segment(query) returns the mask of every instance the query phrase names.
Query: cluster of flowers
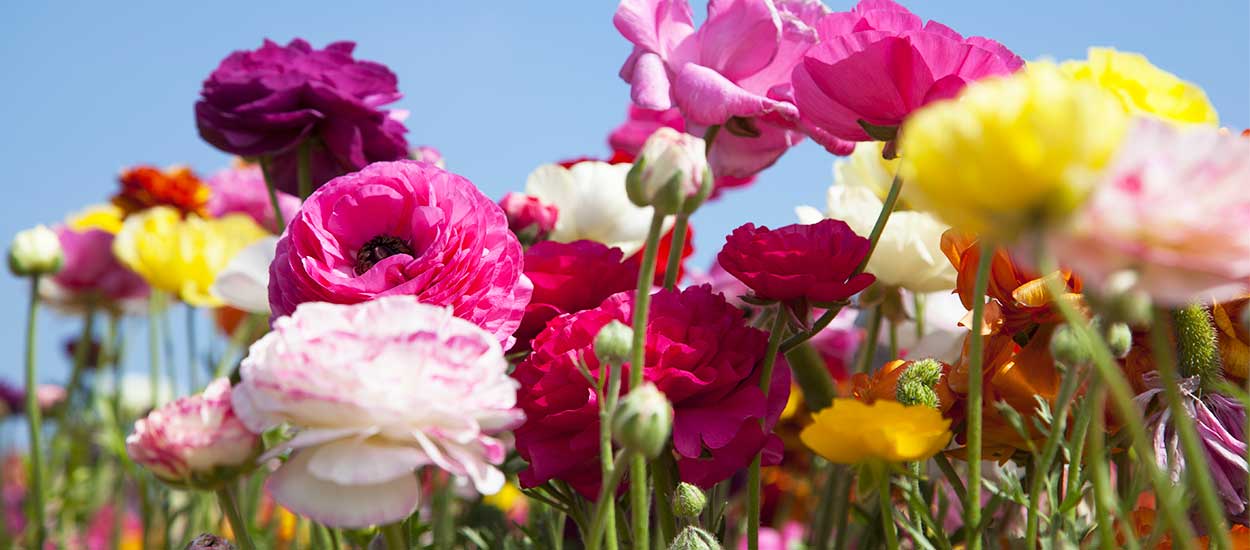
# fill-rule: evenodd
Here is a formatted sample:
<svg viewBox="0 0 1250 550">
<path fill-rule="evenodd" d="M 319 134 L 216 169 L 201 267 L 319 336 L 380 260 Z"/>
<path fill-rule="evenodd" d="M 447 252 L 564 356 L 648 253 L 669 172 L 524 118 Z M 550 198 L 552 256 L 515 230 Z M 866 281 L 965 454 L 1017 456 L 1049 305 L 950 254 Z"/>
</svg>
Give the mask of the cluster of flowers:
<svg viewBox="0 0 1250 550">
<path fill-rule="evenodd" d="M 389 548 L 405 547 L 429 484 L 487 496 L 520 488 L 558 521 L 546 536 L 562 540 L 567 516 L 587 548 L 618 547 L 617 506 L 628 509 L 632 547 L 712 548 L 732 539 L 753 550 L 806 537 L 815 547 L 853 535 L 862 543 L 899 547 L 900 527 L 917 546 L 978 548 L 993 534 L 1037 544 L 1040 531 L 1083 533 L 1097 526 L 1102 542 L 1151 534 L 1152 520 L 1124 528 L 1109 509 L 1106 422 L 1121 435 L 1120 498 L 1152 496 L 1171 537 L 1196 537 L 1171 483 L 1185 481 L 1201 503 L 1202 530 L 1217 546 L 1243 535 L 1249 495 L 1244 395 L 1231 382 L 1250 373 L 1250 139 L 1222 129 L 1203 91 L 1132 54 L 1097 48 L 1079 62 L 1025 61 L 994 40 L 963 35 L 887 0 L 863 0 L 847 12 L 832 12 L 815 0 L 713 0 L 698 27 L 686 0 L 622 0 L 613 23 L 634 48 L 619 73 L 630 86 L 629 118 L 610 134 L 611 157 L 545 164 L 497 203 L 444 165 L 437 150 L 407 144 L 396 76 L 381 64 L 354 59 L 350 42 L 315 48 L 301 39 L 230 54 L 206 80 L 194 113 L 203 140 L 240 160 L 204 182 L 186 167 L 128 169 L 112 202 L 17 236 L 9 255 L 11 270 L 34 281 L 38 297 L 66 312 L 122 316 L 148 303 L 154 316 L 171 299 L 214 311 L 227 337 L 248 348 L 232 373 L 228 356 L 209 384 L 146 414 L 125 439 L 126 457 L 171 487 L 217 491 L 236 542 L 253 547 L 233 494 L 242 477 L 264 477 L 266 495 L 289 511 L 336 530 L 378 527 Z M 746 223 L 730 234 L 708 273 L 688 271 L 692 213 L 727 189 L 746 185 L 806 136 L 838 156 L 826 211 L 800 206 L 799 223 L 773 229 Z M 987 459 L 1030 464 L 1020 535 L 981 469 Z M 448 549 L 457 535 L 443 527 L 453 507 L 434 490 L 433 542 Z M 44 546 L 38 455 L 32 457 L 34 547 Z M 1095 513 L 1072 516 L 1087 480 L 1096 494 Z M 847 522 L 867 493 L 879 503 L 879 516 Z M 40 446 L 37 408 L 26 398 L 34 450 Z M 811 501 L 817 483 L 829 486 L 822 503 Z M 872 486 L 852 492 L 852 471 Z M 155 373 L 150 396 L 162 403 Z"/>
</svg>

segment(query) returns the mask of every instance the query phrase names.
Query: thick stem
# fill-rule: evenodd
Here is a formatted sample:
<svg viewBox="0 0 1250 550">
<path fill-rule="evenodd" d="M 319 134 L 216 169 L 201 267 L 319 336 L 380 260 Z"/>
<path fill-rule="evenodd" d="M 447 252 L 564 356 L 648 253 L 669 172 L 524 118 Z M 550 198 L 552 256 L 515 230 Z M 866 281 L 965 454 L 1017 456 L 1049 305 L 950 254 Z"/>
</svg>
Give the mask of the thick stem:
<svg viewBox="0 0 1250 550">
<path fill-rule="evenodd" d="M 970 343 L 968 385 L 966 404 L 967 456 L 967 490 L 964 504 L 965 525 L 972 526 L 968 536 L 968 550 L 979 550 L 982 546 L 982 537 L 979 531 L 982 507 L 980 502 L 981 488 L 982 428 L 983 343 L 982 325 L 989 272 L 993 255 L 992 248 L 983 243 L 977 269 L 973 297 Z"/>
<path fill-rule="evenodd" d="M 679 213 L 676 217 L 675 224 L 672 231 L 672 236 L 670 240 L 670 250 L 665 269 L 664 288 L 669 289 L 674 288 L 679 275 L 685 239 L 688 228 L 689 217 L 689 213 Z"/>
<path fill-rule="evenodd" d="M 44 548 L 47 532 L 44 503 L 45 502 L 42 449 L 42 421 L 38 398 L 38 377 L 36 359 L 36 335 L 38 304 L 38 288 L 40 276 L 30 276 L 30 298 L 28 308 L 26 334 L 25 367 L 25 411 L 28 421 L 30 445 L 30 480 L 29 478 L 33 532 L 33 541 L 32 548 L 40 549 Z"/>
<path fill-rule="evenodd" d="M 297 156 L 297 171 L 298 189 L 301 200 L 306 200 L 312 191 L 311 168 L 311 149 L 312 145 L 311 140 L 306 139 L 298 145 Z"/>
<path fill-rule="evenodd" d="M 403 522 L 401 521 L 382 526 L 381 531 L 385 545 L 387 550 L 407 550 L 406 538 L 403 529 Z"/>
<path fill-rule="evenodd" d="M 271 159 L 266 156 L 259 157 L 259 162 L 266 185 L 270 201 L 274 214 L 274 219 L 277 225 L 277 233 L 281 234 L 286 226 L 285 220 L 281 210 L 274 181 L 271 174 Z"/>
<path fill-rule="evenodd" d="M 890 473 L 888 468 L 880 468 L 876 475 L 879 481 L 878 490 L 878 498 L 881 515 L 881 520 L 888 550 L 898 550 L 899 542 L 894 517 L 894 509 L 892 503 Z"/>
<path fill-rule="evenodd" d="M 646 329 L 659 240 L 665 216 L 657 211 L 653 216 L 644 248 L 633 309 L 631 361 L 629 389 L 632 391 L 642 385 L 645 360 Z M 646 550 L 650 546 L 648 478 L 646 471 L 646 456 L 635 455 L 630 465 L 631 484 L 629 489 L 634 543 L 637 550 Z"/>
<path fill-rule="evenodd" d="M 220 507 L 229 523 L 236 542 L 242 550 L 256 550 L 251 539 L 247 524 L 238 507 L 234 486 L 231 481 L 216 491 Z"/>
</svg>

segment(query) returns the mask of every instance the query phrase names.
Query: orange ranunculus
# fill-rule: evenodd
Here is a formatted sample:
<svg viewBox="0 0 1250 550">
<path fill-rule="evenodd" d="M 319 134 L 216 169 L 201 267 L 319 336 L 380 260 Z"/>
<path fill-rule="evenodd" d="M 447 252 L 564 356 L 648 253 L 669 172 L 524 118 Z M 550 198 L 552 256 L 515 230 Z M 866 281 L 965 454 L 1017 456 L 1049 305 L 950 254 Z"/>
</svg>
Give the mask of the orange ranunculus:
<svg viewBox="0 0 1250 550">
<path fill-rule="evenodd" d="M 151 207 L 163 205 L 177 208 L 184 216 L 191 213 L 206 217 L 210 188 L 195 175 L 188 166 L 175 166 L 163 170 L 150 166 L 138 166 L 123 171 L 119 178 L 121 189 L 112 199 L 112 203 L 122 209 L 126 216 Z"/>
<path fill-rule="evenodd" d="M 855 374 L 852 378 L 851 396 L 867 403 L 879 400 L 897 401 L 896 396 L 898 380 L 915 361 L 894 360 L 887 363 L 871 375 L 862 373 Z M 942 369 L 942 376 L 933 388 L 938 397 L 938 410 L 944 414 L 952 408 L 957 399 L 949 384 L 949 377 L 953 367 L 947 364 L 938 362 Z"/>
<path fill-rule="evenodd" d="M 1217 335 L 1222 362 L 1225 373 L 1236 378 L 1246 379 L 1250 368 L 1250 328 L 1241 321 L 1250 302 L 1250 296 L 1244 296 L 1235 300 L 1217 304 L 1212 307 L 1212 314 L 1217 330 Z"/>
</svg>

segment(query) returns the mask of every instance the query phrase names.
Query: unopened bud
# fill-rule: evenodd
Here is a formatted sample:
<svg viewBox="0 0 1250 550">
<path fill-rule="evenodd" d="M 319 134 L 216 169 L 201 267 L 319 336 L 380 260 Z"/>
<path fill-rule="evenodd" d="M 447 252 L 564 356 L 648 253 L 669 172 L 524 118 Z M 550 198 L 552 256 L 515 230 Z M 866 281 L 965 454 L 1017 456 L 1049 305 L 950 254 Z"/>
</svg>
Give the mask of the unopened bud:
<svg viewBox="0 0 1250 550">
<path fill-rule="evenodd" d="M 688 526 L 675 537 L 672 543 L 669 547 L 669 550 L 720 550 L 722 547 L 712 534 L 698 527 L 692 526 Z"/>
<path fill-rule="evenodd" d="M 706 145 L 703 139 L 666 127 L 661 127 L 652 134 L 644 144 L 637 160 L 627 176 L 627 195 L 636 206 L 652 206 L 664 214 L 674 214 L 680 211 L 689 213 L 698 207 L 711 192 L 711 177 L 704 150 Z"/>
<path fill-rule="evenodd" d="M 1088 364 L 1093 356 L 1087 344 L 1075 330 L 1065 323 L 1056 328 L 1053 333 L 1049 345 L 1050 352 L 1055 361 L 1065 366 L 1072 367 Z"/>
<path fill-rule="evenodd" d="M 1106 319 L 1113 322 L 1121 322 L 1134 326 L 1144 326 L 1149 324 L 1153 316 L 1152 303 L 1148 295 L 1139 288 L 1137 273 L 1125 270 L 1114 273 L 1108 278 L 1106 283 L 1094 296 L 1096 305 Z"/>
<path fill-rule="evenodd" d="M 1107 330 L 1105 336 L 1109 349 L 1116 358 L 1124 358 L 1128 353 L 1132 345 L 1132 332 L 1128 325 L 1124 323 L 1112 323 Z"/>
<path fill-rule="evenodd" d="M 520 193 L 510 192 L 503 197 L 499 204 L 505 214 L 510 229 L 522 243 L 528 245 L 544 240 L 555 228 L 559 213 L 556 206 L 544 203 L 536 197 Z"/>
<path fill-rule="evenodd" d="M 699 488 L 689 483 L 681 482 L 674 491 L 673 498 L 673 506 L 674 512 L 678 517 L 691 518 L 696 517 L 701 514 L 707 502 L 707 498 Z"/>
<path fill-rule="evenodd" d="M 205 533 L 198 536 L 194 539 L 186 546 L 186 550 L 235 550 L 235 546 L 225 539 L 221 537 Z"/>
<path fill-rule="evenodd" d="M 648 458 L 656 458 L 669 441 L 672 426 L 673 410 L 665 395 L 652 384 L 648 382 L 630 391 L 622 400 L 613 418 L 612 432 L 614 439 L 625 449 L 640 453 Z"/>
<path fill-rule="evenodd" d="M 632 346 L 633 334 L 632 328 L 619 321 L 614 320 L 601 328 L 594 340 L 594 352 L 600 362 L 615 365 L 620 365 L 628 361 Z"/>
<path fill-rule="evenodd" d="M 934 388 L 941 378 L 943 371 L 941 364 L 932 359 L 925 359 L 913 363 L 900 375 L 896 387 L 896 401 L 904 405 L 923 405 L 935 408 L 939 408 L 941 404 L 937 393 Z"/>
<path fill-rule="evenodd" d="M 43 225 L 39 225 L 33 228 L 21 231 L 15 236 L 11 244 L 8 255 L 9 268 L 15 275 L 23 277 L 54 274 L 61 269 L 63 262 L 63 252 L 58 238 L 55 232 Z"/>
</svg>

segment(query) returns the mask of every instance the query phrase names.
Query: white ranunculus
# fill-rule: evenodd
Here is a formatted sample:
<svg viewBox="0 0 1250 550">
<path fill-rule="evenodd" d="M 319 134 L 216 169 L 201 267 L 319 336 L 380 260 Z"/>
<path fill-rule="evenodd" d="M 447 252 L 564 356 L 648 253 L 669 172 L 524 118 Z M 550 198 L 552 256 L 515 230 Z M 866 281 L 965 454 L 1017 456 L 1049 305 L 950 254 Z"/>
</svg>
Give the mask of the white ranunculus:
<svg viewBox="0 0 1250 550">
<path fill-rule="evenodd" d="M 612 164 L 596 161 L 578 162 L 569 169 L 556 164 L 547 164 L 536 169 L 527 178 L 525 192 L 545 203 L 555 205 L 559 212 L 555 228 L 549 236 L 550 241 L 565 242 L 590 240 L 621 249 L 627 257 L 641 249 L 646 239 L 653 212 L 652 207 L 638 207 L 631 202 L 626 193 L 625 180 L 631 164 Z M 666 229 L 672 222 L 671 217 L 666 223 Z"/>
<path fill-rule="evenodd" d="M 265 237 L 240 251 L 218 275 L 209 291 L 230 306 L 250 313 L 263 314 L 270 313 L 268 294 L 269 267 L 275 257 L 277 237 Z"/>
</svg>

